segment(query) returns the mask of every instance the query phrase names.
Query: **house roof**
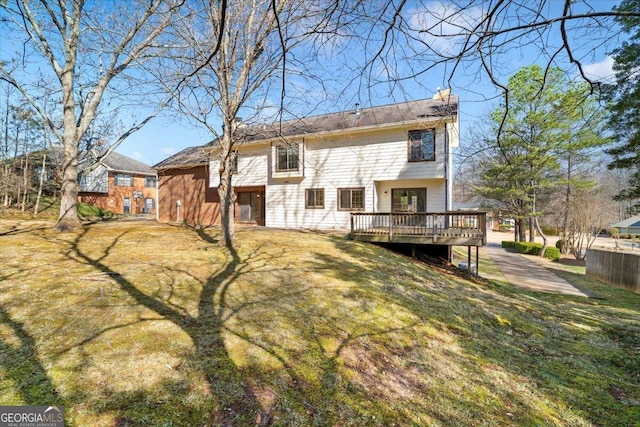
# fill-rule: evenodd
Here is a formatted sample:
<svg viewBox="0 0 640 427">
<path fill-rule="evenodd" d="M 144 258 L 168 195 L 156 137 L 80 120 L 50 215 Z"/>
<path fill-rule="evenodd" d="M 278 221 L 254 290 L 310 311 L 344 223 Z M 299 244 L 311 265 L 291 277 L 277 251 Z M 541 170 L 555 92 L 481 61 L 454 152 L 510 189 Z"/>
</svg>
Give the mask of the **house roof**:
<svg viewBox="0 0 640 427">
<path fill-rule="evenodd" d="M 186 148 L 162 161 L 153 166 L 154 169 L 159 170 L 173 168 L 198 166 L 199 165 L 207 164 L 210 160 L 210 156 L 206 148 L 214 144 L 212 142 L 201 146 L 194 146 Z"/>
<path fill-rule="evenodd" d="M 122 172 L 145 175 L 156 175 L 156 172 L 148 165 L 121 154 L 114 151 L 103 158 L 99 161 L 109 170 L 117 172 Z"/>
<path fill-rule="evenodd" d="M 625 227 L 640 227 L 640 215 L 637 215 L 617 223 L 613 224 L 611 224 L 611 226 L 616 228 Z"/>
<path fill-rule="evenodd" d="M 356 109 L 284 121 L 272 124 L 250 125 L 239 126 L 236 135 L 243 143 L 247 143 L 268 140 L 281 137 L 291 137 L 311 135 L 318 135 L 343 132 L 347 130 L 353 131 L 437 121 L 438 120 L 452 120 L 458 117 L 458 95 L 447 95 L 443 98 L 435 97 L 433 98 L 375 107 Z M 218 145 L 216 140 L 205 145 L 190 147 L 181 151 L 153 166 L 156 170 L 172 168 L 195 166 L 208 163 L 210 149 Z"/>
<path fill-rule="evenodd" d="M 458 95 L 451 95 L 441 99 L 426 99 L 376 107 L 357 109 L 290 120 L 268 125 L 257 125 L 242 127 L 237 131 L 244 142 L 248 142 L 272 139 L 278 137 L 288 137 L 341 132 L 347 130 L 362 130 L 439 120 L 454 119 L 458 114 Z"/>
</svg>

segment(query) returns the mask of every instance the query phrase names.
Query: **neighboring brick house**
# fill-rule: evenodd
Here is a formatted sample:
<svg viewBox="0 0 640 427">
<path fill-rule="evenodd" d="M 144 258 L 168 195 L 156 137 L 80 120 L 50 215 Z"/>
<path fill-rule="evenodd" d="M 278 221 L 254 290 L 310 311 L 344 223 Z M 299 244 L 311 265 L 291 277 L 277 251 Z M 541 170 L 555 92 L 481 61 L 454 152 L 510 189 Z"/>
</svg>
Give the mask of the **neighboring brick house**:
<svg viewBox="0 0 640 427">
<path fill-rule="evenodd" d="M 80 190 L 79 197 L 80 201 L 108 210 L 116 214 L 133 215 L 145 214 L 150 215 L 156 214 L 157 200 L 157 174 L 150 166 L 115 152 L 111 153 L 89 167 L 80 167 L 79 180 Z"/>
<path fill-rule="evenodd" d="M 351 212 L 443 212 L 451 210 L 452 186 L 452 149 L 459 144 L 458 97 L 447 94 L 429 99 L 322 115 L 267 125 L 241 127 L 237 149 L 237 167 L 232 180 L 237 198 L 235 213 L 235 222 L 278 227 L 325 229 L 336 228 L 349 229 Z M 153 167 L 158 171 L 159 222 L 184 222 L 205 225 L 218 224 L 220 220 L 217 187 L 219 183 L 218 164 L 215 141 L 204 146 L 187 148 Z"/>
</svg>

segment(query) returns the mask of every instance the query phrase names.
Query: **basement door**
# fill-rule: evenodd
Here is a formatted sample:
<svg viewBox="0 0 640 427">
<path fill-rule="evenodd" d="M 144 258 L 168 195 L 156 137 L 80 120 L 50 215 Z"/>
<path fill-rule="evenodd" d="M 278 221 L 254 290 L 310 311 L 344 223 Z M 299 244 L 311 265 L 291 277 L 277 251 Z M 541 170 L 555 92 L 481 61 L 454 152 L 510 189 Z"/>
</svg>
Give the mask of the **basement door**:
<svg viewBox="0 0 640 427">
<path fill-rule="evenodd" d="M 254 223 L 263 226 L 265 225 L 264 202 L 264 191 L 240 191 L 237 193 L 238 199 L 238 214 L 237 221 L 243 223 Z"/>
</svg>

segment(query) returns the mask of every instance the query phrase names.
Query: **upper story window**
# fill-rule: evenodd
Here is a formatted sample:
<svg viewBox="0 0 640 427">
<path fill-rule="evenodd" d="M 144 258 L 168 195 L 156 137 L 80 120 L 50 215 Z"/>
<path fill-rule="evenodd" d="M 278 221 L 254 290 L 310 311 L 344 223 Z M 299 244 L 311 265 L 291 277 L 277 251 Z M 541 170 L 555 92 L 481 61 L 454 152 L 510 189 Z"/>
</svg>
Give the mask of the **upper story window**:
<svg viewBox="0 0 640 427">
<path fill-rule="evenodd" d="M 78 173 L 78 185 L 83 189 L 87 187 L 88 181 L 87 175 L 83 172 L 82 171 Z"/>
<path fill-rule="evenodd" d="M 285 145 L 277 146 L 276 151 L 277 156 L 276 161 L 276 171 L 294 171 L 299 169 L 299 153 L 297 145 L 293 146 Z"/>
<path fill-rule="evenodd" d="M 126 174 L 116 174 L 115 177 L 114 181 L 116 186 L 132 186 L 133 184 L 133 179 L 132 175 Z"/>
<path fill-rule="evenodd" d="M 231 163 L 231 173 L 234 174 L 238 174 L 238 154 L 237 152 L 233 152 L 232 154 Z"/>
<path fill-rule="evenodd" d="M 429 129 L 427 130 L 419 130 L 409 131 L 408 137 L 409 149 L 409 161 L 435 161 L 435 129 Z"/>
<path fill-rule="evenodd" d="M 346 189 L 338 189 L 338 210 L 359 211 L 364 210 L 364 200 L 365 188 L 348 188 Z"/>
<path fill-rule="evenodd" d="M 51 168 L 45 167 L 43 175 L 43 170 L 41 165 L 36 165 L 33 170 L 33 180 L 35 181 L 39 181 L 42 175 L 43 181 L 49 181 L 53 179 L 53 171 Z"/>
<path fill-rule="evenodd" d="M 144 186 L 146 187 L 150 187 L 154 188 L 157 187 L 157 179 L 156 177 L 152 177 L 148 176 L 146 177 L 145 178 L 145 182 Z"/>
<path fill-rule="evenodd" d="M 230 171 L 232 175 L 238 174 L 238 153 L 239 152 L 235 151 L 229 154 Z M 225 167 L 225 161 L 224 157 L 219 159 L 220 171 L 221 171 L 226 168 Z"/>
</svg>

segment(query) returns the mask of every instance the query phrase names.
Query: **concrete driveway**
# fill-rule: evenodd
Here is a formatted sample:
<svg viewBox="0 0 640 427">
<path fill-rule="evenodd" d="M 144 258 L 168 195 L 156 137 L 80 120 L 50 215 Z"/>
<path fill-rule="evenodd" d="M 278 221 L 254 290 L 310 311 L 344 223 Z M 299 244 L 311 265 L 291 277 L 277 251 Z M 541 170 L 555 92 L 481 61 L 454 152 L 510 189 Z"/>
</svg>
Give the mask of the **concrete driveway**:
<svg viewBox="0 0 640 427">
<path fill-rule="evenodd" d="M 507 281 L 511 283 L 517 288 L 535 291 L 555 293 L 588 297 L 588 295 L 578 289 L 545 267 L 544 264 L 550 261 L 528 255 L 524 255 L 510 251 L 501 247 L 501 240 L 512 240 L 512 236 L 502 233 L 495 233 L 489 232 L 487 238 L 487 244 L 484 248 L 485 254 L 489 256 L 495 265 L 502 273 Z M 497 280 L 502 278 L 495 277 Z"/>
</svg>

